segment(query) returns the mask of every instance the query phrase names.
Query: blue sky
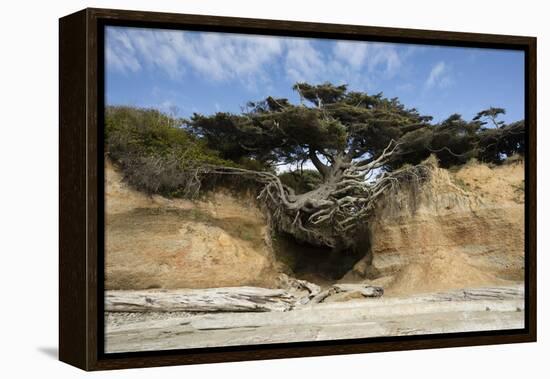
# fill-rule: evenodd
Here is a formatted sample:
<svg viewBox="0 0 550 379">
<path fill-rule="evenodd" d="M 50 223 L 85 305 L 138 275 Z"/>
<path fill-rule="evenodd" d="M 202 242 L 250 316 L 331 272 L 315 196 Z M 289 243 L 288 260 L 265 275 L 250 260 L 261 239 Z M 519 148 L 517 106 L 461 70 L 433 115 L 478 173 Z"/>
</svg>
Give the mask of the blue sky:
<svg viewBox="0 0 550 379">
<path fill-rule="evenodd" d="M 268 96 L 285 97 L 296 103 L 298 98 L 291 88 L 296 81 L 306 81 L 313 84 L 327 81 L 337 84 L 347 83 L 350 89 L 364 91 L 371 94 L 382 92 L 387 97 L 397 97 L 408 107 L 415 107 L 423 114 L 433 116 L 436 122 L 444 119 L 453 113 L 459 113 L 469 120 L 479 111 L 492 106 L 505 108 L 507 113 L 502 119 L 508 122 L 524 119 L 524 61 L 523 52 L 516 51 L 331 40 L 147 29 L 109 26 L 106 32 L 106 104 L 111 105 L 128 105 L 157 108 L 167 112 L 176 112 L 178 116 L 189 117 L 193 112 L 208 114 L 218 111 L 237 112 L 250 100 L 261 100 Z"/>
</svg>

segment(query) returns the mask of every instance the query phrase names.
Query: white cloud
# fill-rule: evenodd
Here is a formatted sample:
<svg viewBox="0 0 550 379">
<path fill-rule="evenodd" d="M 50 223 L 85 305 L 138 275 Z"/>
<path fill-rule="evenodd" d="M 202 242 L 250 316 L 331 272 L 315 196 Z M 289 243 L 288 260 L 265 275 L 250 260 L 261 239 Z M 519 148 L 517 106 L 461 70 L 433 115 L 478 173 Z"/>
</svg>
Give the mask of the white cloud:
<svg viewBox="0 0 550 379">
<path fill-rule="evenodd" d="M 444 62 L 440 61 L 433 66 L 425 82 L 425 87 L 429 89 L 434 88 L 447 88 L 453 84 L 453 80 L 451 74 L 451 70 L 449 66 Z"/>
<path fill-rule="evenodd" d="M 390 44 L 349 41 L 337 41 L 330 50 L 319 48 L 319 45 L 308 39 L 288 39 L 284 45 L 286 50 L 285 70 L 290 81 L 305 81 L 316 83 L 330 81 L 336 84 L 346 83 L 358 87 L 368 87 L 373 81 L 382 78 L 390 78 L 396 75 L 402 65 L 402 60 L 395 46 Z"/>
<path fill-rule="evenodd" d="M 286 44 L 286 49 L 285 70 L 287 75 L 292 81 L 299 82 L 303 81 L 312 82 L 319 82 L 325 74 L 327 70 L 325 57 L 317 50 L 313 46 L 311 42 L 305 39 L 289 39 Z"/>
<path fill-rule="evenodd" d="M 367 87 L 374 80 L 392 77 L 397 74 L 403 65 L 401 53 L 394 44 L 351 41 L 339 41 L 329 45 L 322 44 L 314 39 L 222 34 L 133 28 L 109 27 L 107 31 L 106 56 L 107 69 L 127 73 L 150 69 L 162 71 L 172 79 L 179 80 L 190 72 L 207 80 L 218 82 L 238 80 L 251 90 L 260 86 L 267 89 L 273 82 L 273 72 L 283 73 L 289 82 L 306 81 L 313 83 L 330 81 L 336 84 L 348 83 L 358 89 Z"/>
<path fill-rule="evenodd" d="M 343 41 L 338 41 L 335 45 L 333 52 L 335 59 L 348 64 L 355 69 L 359 69 L 363 66 L 367 53 L 368 46 L 366 43 Z"/>
<path fill-rule="evenodd" d="M 377 69 L 381 69 L 383 73 L 389 77 L 393 77 L 401 67 L 402 63 L 401 59 L 397 52 L 395 47 L 387 44 L 381 44 L 377 43 L 369 45 L 369 52 L 367 62 L 370 72 L 374 71 Z"/>
<path fill-rule="evenodd" d="M 106 45 L 105 57 L 107 66 L 121 72 L 128 72 L 126 71 L 136 72 L 140 70 L 141 66 L 136 56 L 136 52 L 126 33 L 121 33 L 116 30 L 109 30 L 107 40 L 111 42 Z"/>
<path fill-rule="evenodd" d="M 235 79 L 250 79 L 250 75 L 263 74 L 264 66 L 281 53 L 282 48 L 279 40 L 265 37 L 245 36 L 236 35 L 228 36 L 212 33 L 202 33 L 197 36 L 186 36 L 179 32 L 178 38 L 174 47 L 184 61 L 196 71 L 209 78 L 216 81 Z"/>
<path fill-rule="evenodd" d="M 106 59 L 107 67 L 122 72 L 136 72 L 145 67 L 160 69 L 174 79 L 181 78 L 187 67 L 209 80 L 220 81 L 235 79 L 249 80 L 254 75 L 261 75 L 265 65 L 282 52 L 280 40 L 274 38 L 234 35 L 224 36 L 214 33 L 199 33 L 163 30 L 127 29 L 108 28 L 106 51 L 107 55 Z"/>
<path fill-rule="evenodd" d="M 393 77 L 398 71 L 402 64 L 402 59 L 398 53 L 395 45 L 384 43 L 369 43 L 353 41 L 340 41 L 335 44 L 333 51 L 334 59 L 339 61 L 348 66 L 355 71 L 359 71 L 366 68 L 369 73 L 381 73 L 388 77 Z"/>
</svg>

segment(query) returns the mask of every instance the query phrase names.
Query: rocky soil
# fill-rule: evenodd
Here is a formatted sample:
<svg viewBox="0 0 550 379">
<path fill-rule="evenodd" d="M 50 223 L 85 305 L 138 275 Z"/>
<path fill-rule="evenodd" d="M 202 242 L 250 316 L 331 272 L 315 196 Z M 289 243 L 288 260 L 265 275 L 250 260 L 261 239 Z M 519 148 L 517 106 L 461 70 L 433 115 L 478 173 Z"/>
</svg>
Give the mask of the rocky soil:
<svg viewBox="0 0 550 379">
<path fill-rule="evenodd" d="M 274 287 L 277 283 L 276 279 L 282 269 L 275 259 L 269 245 L 266 241 L 267 228 L 265 220 L 250 198 L 239 199 L 227 193 L 218 193 L 195 203 L 179 199 L 168 199 L 158 196 L 151 197 L 133 190 L 124 183 L 120 174 L 109 161 L 106 166 L 106 224 L 105 288 L 109 290 L 120 290 L 162 288 L 204 288 L 234 286 L 247 286 Z"/>
</svg>

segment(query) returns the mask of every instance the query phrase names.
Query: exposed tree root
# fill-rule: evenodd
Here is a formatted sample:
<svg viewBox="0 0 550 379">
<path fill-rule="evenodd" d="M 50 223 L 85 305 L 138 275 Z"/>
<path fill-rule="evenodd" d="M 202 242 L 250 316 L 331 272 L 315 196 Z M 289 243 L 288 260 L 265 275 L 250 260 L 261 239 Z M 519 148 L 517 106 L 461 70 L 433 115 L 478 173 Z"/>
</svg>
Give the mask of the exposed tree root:
<svg viewBox="0 0 550 379">
<path fill-rule="evenodd" d="M 199 177 L 207 175 L 239 175 L 258 182 L 263 185 L 257 197 L 267 211 L 273 230 L 284 232 L 294 236 L 297 240 L 318 246 L 326 246 L 340 250 L 355 248 L 360 239 L 357 235 L 366 231 L 365 227 L 373 213 L 377 202 L 383 196 L 396 192 L 402 182 L 422 182 L 429 174 L 429 168 L 423 165 L 405 167 L 389 172 L 383 170 L 389 159 L 396 151 L 399 145 L 392 140 L 379 157 L 369 161 L 354 161 L 348 156 L 341 154 L 330 157 L 330 165 L 325 165 L 319 161 L 312 160 L 323 176 L 323 182 L 318 188 L 302 194 L 296 194 L 293 189 L 283 184 L 275 173 L 230 167 L 212 166 L 202 166 L 193 173 L 193 182 L 196 186 Z"/>
</svg>

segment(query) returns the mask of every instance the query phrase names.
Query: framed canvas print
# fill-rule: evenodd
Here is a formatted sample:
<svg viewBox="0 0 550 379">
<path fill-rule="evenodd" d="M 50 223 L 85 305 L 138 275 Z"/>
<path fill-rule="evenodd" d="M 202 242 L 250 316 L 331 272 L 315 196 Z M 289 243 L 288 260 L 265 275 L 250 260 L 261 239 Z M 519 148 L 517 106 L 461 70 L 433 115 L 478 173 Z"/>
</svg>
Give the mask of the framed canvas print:
<svg viewBox="0 0 550 379">
<path fill-rule="evenodd" d="M 536 38 L 525 37 L 96 9 L 87 9 L 60 19 L 60 360 L 88 370 L 92 370 L 536 341 L 536 166 Z"/>
</svg>

